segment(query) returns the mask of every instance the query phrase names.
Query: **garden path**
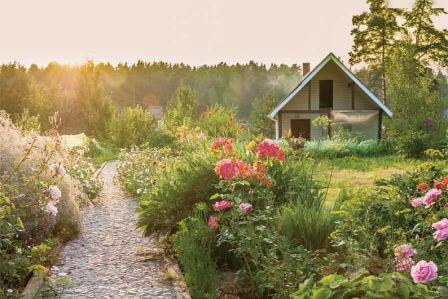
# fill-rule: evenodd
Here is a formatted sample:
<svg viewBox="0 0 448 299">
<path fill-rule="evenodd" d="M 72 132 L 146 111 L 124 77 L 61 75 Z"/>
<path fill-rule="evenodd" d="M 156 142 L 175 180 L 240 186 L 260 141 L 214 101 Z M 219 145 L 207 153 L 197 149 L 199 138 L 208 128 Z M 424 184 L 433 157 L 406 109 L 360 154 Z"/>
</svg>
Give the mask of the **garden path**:
<svg viewBox="0 0 448 299">
<path fill-rule="evenodd" d="M 102 202 L 91 210 L 85 212 L 83 222 L 84 226 L 82 235 L 65 246 L 61 254 L 61 265 L 52 267 L 52 276 L 60 278 L 67 284 L 62 290 L 55 286 L 61 283 L 52 283 L 53 290 L 57 291 L 62 298 L 182 298 L 175 288 L 161 279 L 164 272 L 161 260 L 153 257 L 148 258 L 148 249 L 155 249 L 155 241 L 149 238 L 144 238 L 136 229 L 136 202 L 122 193 L 120 189 L 114 181 L 116 170 L 116 162 L 110 162 L 105 165 L 100 175 L 104 183 L 102 194 Z"/>
</svg>

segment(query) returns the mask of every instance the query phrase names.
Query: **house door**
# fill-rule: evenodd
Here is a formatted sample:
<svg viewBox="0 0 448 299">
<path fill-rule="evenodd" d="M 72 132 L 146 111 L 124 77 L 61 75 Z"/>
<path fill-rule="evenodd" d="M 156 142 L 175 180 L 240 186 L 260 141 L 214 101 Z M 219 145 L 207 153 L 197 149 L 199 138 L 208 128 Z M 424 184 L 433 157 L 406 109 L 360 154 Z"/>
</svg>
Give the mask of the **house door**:
<svg viewBox="0 0 448 299">
<path fill-rule="evenodd" d="M 320 109 L 329 108 L 333 109 L 333 80 L 319 80 L 319 107 Z"/>
<path fill-rule="evenodd" d="M 310 119 L 292 119 L 291 122 L 291 130 L 293 137 L 297 137 L 295 138 L 301 137 L 307 140 L 310 140 Z"/>
</svg>

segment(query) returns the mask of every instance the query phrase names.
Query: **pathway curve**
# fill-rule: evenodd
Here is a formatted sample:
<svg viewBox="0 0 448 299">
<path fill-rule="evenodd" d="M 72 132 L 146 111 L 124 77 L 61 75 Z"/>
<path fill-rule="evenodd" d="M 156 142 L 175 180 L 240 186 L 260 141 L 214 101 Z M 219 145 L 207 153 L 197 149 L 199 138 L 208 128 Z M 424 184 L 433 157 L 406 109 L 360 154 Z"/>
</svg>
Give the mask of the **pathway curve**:
<svg viewBox="0 0 448 299">
<path fill-rule="evenodd" d="M 158 259 L 149 258 L 144 254 L 150 247 L 151 239 L 142 237 L 136 229 L 136 202 L 123 194 L 114 181 L 114 176 L 116 172 L 116 162 L 109 162 L 105 166 L 100 175 L 104 183 L 102 194 L 102 203 L 83 215 L 84 228 L 81 236 L 67 244 L 61 254 L 61 265 L 52 268 L 52 275 L 58 277 L 67 277 L 70 284 L 63 289 L 62 298 L 176 298 L 180 297 L 172 286 L 164 282 L 161 278 L 163 274 L 162 265 Z"/>
</svg>

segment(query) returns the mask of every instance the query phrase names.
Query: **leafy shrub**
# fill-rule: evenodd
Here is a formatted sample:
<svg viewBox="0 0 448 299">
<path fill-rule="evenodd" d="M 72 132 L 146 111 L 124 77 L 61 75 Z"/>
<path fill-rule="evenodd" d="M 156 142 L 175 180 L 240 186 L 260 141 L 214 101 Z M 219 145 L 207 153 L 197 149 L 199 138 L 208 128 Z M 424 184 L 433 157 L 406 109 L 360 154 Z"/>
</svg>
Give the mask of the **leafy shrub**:
<svg viewBox="0 0 448 299">
<path fill-rule="evenodd" d="M 202 212 L 198 209 L 194 215 L 181 221 L 179 231 L 171 237 L 173 245 L 175 251 L 185 275 L 185 279 L 189 289 L 192 298 L 201 298 L 208 299 L 217 297 L 216 295 L 218 276 L 214 254 L 215 248 L 215 243 L 213 231 L 207 226 L 205 217 Z"/>
<path fill-rule="evenodd" d="M 338 141 L 334 140 L 307 141 L 305 144 L 305 151 L 315 157 L 338 158 L 352 155 L 356 156 L 369 157 L 378 155 L 380 152 L 380 148 L 378 142 L 374 140 L 365 140 L 358 142 L 353 139 L 349 140 L 342 140 Z"/>
<path fill-rule="evenodd" d="M 129 147 L 133 145 L 141 145 L 149 140 L 149 132 L 155 129 L 155 119 L 149 112 L 144 110 L 139 106 L 134 108 L 128 107 L 112 118 L 109 128 L 109 137 L 112 143 L 119 147 Z"/>
<path fill-rule="evenodd" d="M 200 117 L 198 123 L 199 128 L 208 136 L 213 137 L 225 136 L 226 137 L 237 137 L 241 133 L 242 129 L 240 125 L 237 120 L 236 116 L 235 109 L 219 105 L 215 105 L 208 108 Z"/>
<path fill-rule="evenodd" d="M 434 298 L 433 293 L 429 292 L 427 288 L 421 285 L 416 285 L 407 277 L 398 272 L 390 273 L 384 273 L 379 276 L 368 275 L 368 273 L 362 271 L 353 275 L 344 275 L 332 274 L 324 277 L 316 284 L 313 285 L 312 279 L 307 279 L 304 283 L 300 284 L 299 290 L 290 296 L 293 299 L 322 298 Z"/>
<path fill-rule="evenodd" d="M 169 163 L 166 168 L 159 173 L 157 180 L 149 192 L 140 198 L 140 203 L 138 224 L 147 235 L 159 231 L 165 231 L 174 232 L 179 221 L 188 216 L 195 204 L 206 201 L 214 192 L 214 186 L 218 181 L 213 170 L 215 158 L 199 144 L 197 150 L 193 152 L 184 152 L 182 157 L 173 163 Z"/>
</svg>

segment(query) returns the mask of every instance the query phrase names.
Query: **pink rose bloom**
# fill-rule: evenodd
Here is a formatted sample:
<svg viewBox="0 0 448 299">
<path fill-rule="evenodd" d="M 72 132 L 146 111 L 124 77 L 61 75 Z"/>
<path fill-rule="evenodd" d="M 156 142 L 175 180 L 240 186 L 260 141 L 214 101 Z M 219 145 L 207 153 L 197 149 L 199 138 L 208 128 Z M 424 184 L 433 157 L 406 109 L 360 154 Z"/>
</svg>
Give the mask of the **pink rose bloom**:
<svg viewBox="0 0 448 299">
<path fill-rule="evenodd" d="M 239 173 L 237 164 L 232 162 L 230 159 L 226 159 L 218 161 L 215 167 L 215 173 L 222 178 L 226 180 L 230 180 L 236 177 Z"/>
<path fill-rule="evenodd" d="M 414 207 L 418 207 L 422 205 L 423 205 L 423 197 L 419 197 L 421 198 L 416 198 L 412 200 L 411 201 L 411 205 Z"/>
<path fill-rule="evenodd" d="M 415 265 L 411 268 L 411 275 L 413 279 L 414 283 L 427 283 L 434 280 L 438 277 L 438 272 L 437 274 L 438 269 L 435 263 L 431 261 L 427 262 L 423 260 L 421 261 L 420 261 Z"/>
<path fill-rule="evenodd" d="M 424 195 L 423 200 L 423 204 L 425 204 L 425 208 L 428 208 L 432 206 L 437 198 L 442 192 L 442 191 L 435 188 L 432 188 Z"/>
<path fill-rule="evenodd" d="M 446 217 L 438 222 L 434 223 L 432 226 L 436 231 L 433 235 L 436 240 L 440 241 L 444 240 L 448 238 L 448 220 Z"/>
<path fill-rule="evenodd" d="M 50 185 L 48 191 L 49 189 L 50 196 L 52 200 L 58 201 L 62 195 L 60 189 L 55 185 Z"/>
<path fill-rule="evenodd" d="M 417 253 L 415 249 L 413 248 L 411 244 L 404 244 L 399 246 L 398 246 L 394 249 L 394 253 L 397 258 L 409 258 L 413 256 Z"/>
<path fill-rule="evenodd" d="M 248 203 L 242 203 L 239 205 L 239 209 L 242 214 L 246 214 L 251 213 L 253 209 L 252 204 Z"/>
<path fill-rule="evenodd" d="M 213 216 L 209 216 L 208 221 L 208 226 L 212 229 L 217 229 L 219 226 L 217 219 L 217 217 L 212 215 Z"/>
<path fill-rule="evenodd" d="M 232 205 L 232 203 L 228 200 L 221 200 L 223 201 L 218 201 L 213 204 L 213 209 L 216 211 L 222 211 L 227 209 L 231 207 Z"/>
</svg>

